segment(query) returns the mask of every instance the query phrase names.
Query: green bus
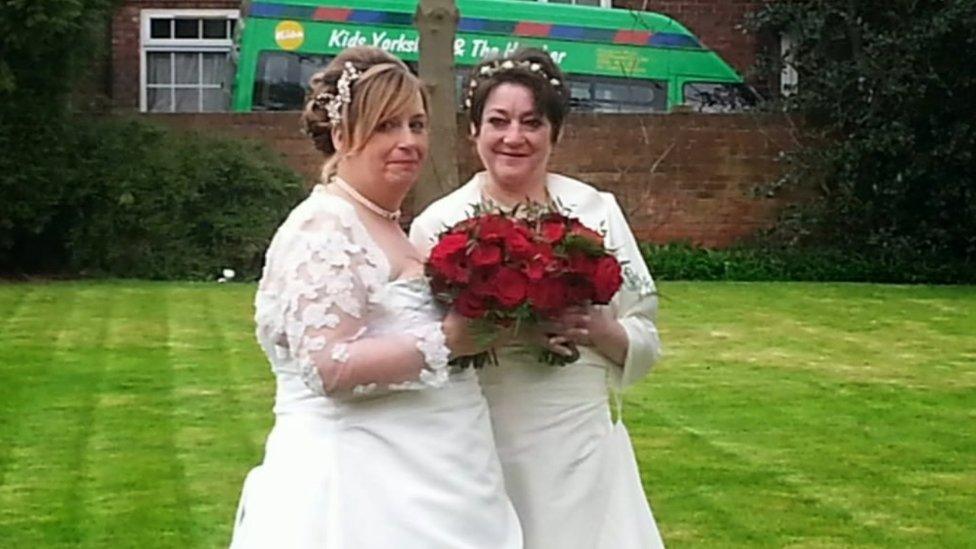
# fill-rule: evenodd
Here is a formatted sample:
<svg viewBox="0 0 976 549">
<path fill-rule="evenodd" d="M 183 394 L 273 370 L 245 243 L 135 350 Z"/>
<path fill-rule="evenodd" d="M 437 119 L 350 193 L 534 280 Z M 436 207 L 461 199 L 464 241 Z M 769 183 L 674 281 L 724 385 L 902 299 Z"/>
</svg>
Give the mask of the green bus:
<svg viewBox="0 0 976 549">
<path fill-rule="evenodd" d="M 568 76 L 574 110 L 601 112 L 661 112 L 683 105 L 702 112 L 728 112 L 752 107 L 758 98 L 733 68 L 673 19 L 656 13 L 518 0 L 456 0 L 460 15 L 454 50 L 459 83 L 466 69 L 483 58 L 530 46 L 546 49 Z M 238 32 L 236 58 L 237 65 L 232 107 L 236 112 L 300 110 L 310 76 L 346 46 L 362 45 L 380 46 L 416 68 L 419 52 L 419 37 L 413 19 L 418 0 L 268 0 L 245 2 Z"/>
</svg>

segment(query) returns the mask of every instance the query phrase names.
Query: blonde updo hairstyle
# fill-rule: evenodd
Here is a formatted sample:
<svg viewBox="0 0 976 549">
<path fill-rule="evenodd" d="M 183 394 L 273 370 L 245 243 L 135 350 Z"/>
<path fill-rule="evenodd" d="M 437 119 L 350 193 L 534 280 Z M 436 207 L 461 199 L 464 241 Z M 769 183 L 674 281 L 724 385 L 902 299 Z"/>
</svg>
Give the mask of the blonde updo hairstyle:
<svg viewBox="0 0 976 549">
<path fill-rule="evenodd" d="M 323 69 L 312 76 L 301 120 L 302 131 L 312 139 L 316 148 L 329 157 L 323 168 L 322 179 L 325 183 L 333 176 L 341 157 L 333 140 L 333 125 L 323 102 L 315 100 L 322 94 L 339 95 L 338 83 L 347 62 L 351 63 L 360 74 L 352 83 L 350 89 L 350 103 L 341 103 L 340 112 L 341 118 L 337 129 L 346 144 L 346 154 L 360 151 L 374 134 L 379 124 L 386 120 L 399 116 L 410 108 L 418 93 L 422 99 L 424 112 L 429 113 L 429 98 L 422 83 L 401 60 L 378 48 L 366 46 L 358 46 L 344 49 Z"/>
</svg>

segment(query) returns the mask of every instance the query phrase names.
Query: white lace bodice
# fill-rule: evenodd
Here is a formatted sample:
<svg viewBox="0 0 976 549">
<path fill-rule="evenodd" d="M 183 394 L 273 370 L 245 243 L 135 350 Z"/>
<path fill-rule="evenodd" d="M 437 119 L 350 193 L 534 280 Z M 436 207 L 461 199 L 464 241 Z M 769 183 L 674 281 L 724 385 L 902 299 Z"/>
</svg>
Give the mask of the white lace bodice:
<svg viewBox="0 0 976 549">
<path fill-rule="evenodd" d="M 389 281 L 390 267 L 385 255 L 368 233 L 350 204 L 318 185 L 306 200 L 297 206 L 278 230 L 268 250 L 264 270 L 255 299 L 256 335 L 279 381 L 279 399 L 313 399 L 336 394 L 364 394 L 378 389 L 399 390 L 441 386 L 446 382 L 448 353 L 441 328 L 441 317 L 424 279 Z"/>
</svg>

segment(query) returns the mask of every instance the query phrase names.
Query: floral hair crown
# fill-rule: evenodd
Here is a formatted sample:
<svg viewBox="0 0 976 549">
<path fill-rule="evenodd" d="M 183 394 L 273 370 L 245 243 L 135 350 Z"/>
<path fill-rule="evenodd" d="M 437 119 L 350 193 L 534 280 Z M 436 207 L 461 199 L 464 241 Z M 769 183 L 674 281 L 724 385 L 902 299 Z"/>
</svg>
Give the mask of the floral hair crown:
<svg viewBox="0 0 976 549">
<path fill-rule="evenodd" d="M 362 74 L 351 62 L 347 61 L 344 65 L 342 72 L 337 82 L 335 93 L 329 92 L 322 92 L 317 95 L 314 100 L 316 106 L 325 109 L 332 127 L 337 127 L 342 119 L 342 105 L 351 103 L 351 89 L 352 83 L 359 79 Z"/>
<path fill-rule="evenodd" d="M 489 78 L 498 73 L 513 70 L 524 70 L 536 74 L 554 88 L 559 88 L 563 83 L 557 78 L 551 76 L 546 72 L 541 63 L 529 61 L 501 60 L 497 60 L 482 66 L 477 72 L 471 75 L 469 84 L 464 101 L 464 107 L 470 109 L 475 92 L 480 84 L 480 80 Z"/>
</svg>

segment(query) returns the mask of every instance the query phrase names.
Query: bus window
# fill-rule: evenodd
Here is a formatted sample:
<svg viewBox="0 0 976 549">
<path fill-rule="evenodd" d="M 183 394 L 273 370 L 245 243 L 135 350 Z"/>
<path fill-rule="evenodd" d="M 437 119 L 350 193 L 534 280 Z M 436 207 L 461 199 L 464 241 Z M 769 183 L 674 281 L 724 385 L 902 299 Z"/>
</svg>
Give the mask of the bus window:
<svg viewBox="0 0 976 549">
<path fill-rule="evenodd" d="M 571 105 L 578 111 L 631 113 L 642 112 L 662 112 L 667 110 L 667 86 L 665 81 L 624 78 L 598 77 L 588 77 L 573 75 L 568 78 L 571 94 Z"/>
<path fill-rule="evenodd" d="M 758 96 L 752 89 L 743 84 L 735 83 L 698 82 L 690 82 L 683 85 L 684 105 L 690 106 L 695 112 L 712 113 L 719 113 L 740 112 L 755 107 L 758 101 Z"/>
<path fill-rule="evenodd" d="M 276 51 L 265 51 L 260 54 L 254 85 L 253 109 L 257 111 L 271 111 L 302 110 L 309 80 L 314 73 L 328 64 L 333 56 L 327 55 L 315 55 Z"/>
</svg>

